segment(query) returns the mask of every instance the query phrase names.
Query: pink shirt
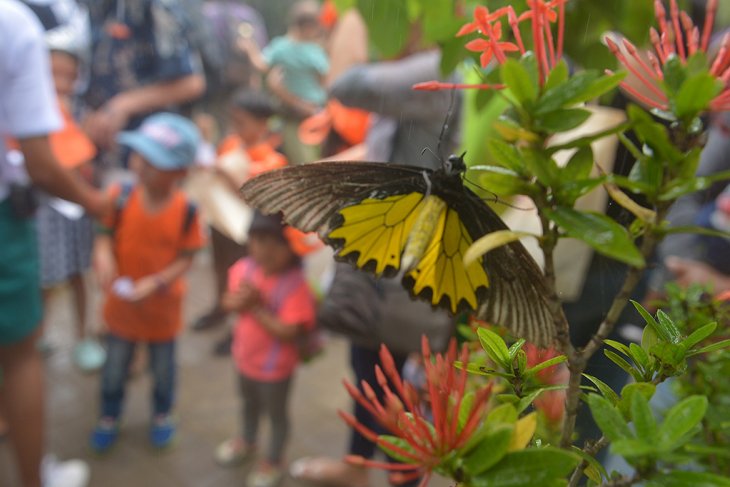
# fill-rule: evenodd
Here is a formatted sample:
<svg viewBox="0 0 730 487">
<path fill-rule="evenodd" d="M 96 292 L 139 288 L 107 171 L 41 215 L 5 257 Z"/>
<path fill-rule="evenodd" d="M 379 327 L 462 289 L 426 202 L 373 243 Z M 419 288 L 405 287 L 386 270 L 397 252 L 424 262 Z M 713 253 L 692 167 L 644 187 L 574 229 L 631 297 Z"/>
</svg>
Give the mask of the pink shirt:
<svg viewBox="0 0 730 487">
<path fill-rule="evenodd" d="M 284 324 L 292 326 L 302 325 L 310 329 L 315 325 L 315 299 L 300 268 L 295 268 L 281 274 L 267 276 L 249 257 L 240 260 L 230 268 L 228 275 L 228 288 L 232 291 L 238 290 L 242 282 L 250 282 L 261 294 L 266 305 Z M 241 313 L 238 318 L 234 330 L 232 353 L 235 364 L 240 373 L 255 380 L 266 382 L 274 382 L 286 379 L 293 373 L 299 361 L 297 346 L 295 341 L 284 342 L 272 335 L 249 313 Z"/>
</svg>

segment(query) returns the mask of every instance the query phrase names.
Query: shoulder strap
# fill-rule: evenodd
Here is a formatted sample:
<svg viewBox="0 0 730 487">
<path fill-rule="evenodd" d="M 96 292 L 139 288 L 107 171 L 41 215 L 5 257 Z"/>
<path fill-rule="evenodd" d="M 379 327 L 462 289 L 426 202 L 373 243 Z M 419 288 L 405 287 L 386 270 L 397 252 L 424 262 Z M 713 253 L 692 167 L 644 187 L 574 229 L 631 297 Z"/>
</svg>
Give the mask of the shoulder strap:
<svg viewBox="0 0 730 487">
<path fill-rule="evenodd" d="M 183 238 L 186 236 L 195 218 L 197 211 L 197 206 L 192 202 L 188 200 L 186 204 L 186 209 L 183 221 L 182 230 L 182 234 Z"/>
<path fill-rule="evenodd" d="M 116 230 L 120 224 L 123 211 L 127 204 L 134 188 L 134 183 L 129 182 L 122 183 L 120 192 L 116 199 L 115 204 L 115 215 L 113 225 L 113 230 Z"/>
</svg>

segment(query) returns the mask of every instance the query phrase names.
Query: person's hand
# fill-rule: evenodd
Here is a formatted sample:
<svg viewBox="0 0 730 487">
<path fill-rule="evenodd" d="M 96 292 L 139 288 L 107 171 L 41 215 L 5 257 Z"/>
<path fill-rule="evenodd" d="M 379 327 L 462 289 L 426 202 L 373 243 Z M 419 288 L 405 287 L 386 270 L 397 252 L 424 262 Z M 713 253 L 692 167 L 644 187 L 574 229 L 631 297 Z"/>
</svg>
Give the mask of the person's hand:
<svg viewBox="0 0 730 487">
<path fill-rule="evenodd" d="M 139 279 L 134 282 L 134 289 L 129 297 L 129 301 L 135 302 L 139 302 L 160 291 L 163 287 L 162 283 L 159 277 L 155 275 L 151 275 Z"/>
<path fill-rule="evenodd" d="M 87 115 L 83 122 L 83 128 L 96 145 L 103 150 L 107 150 L 114 146 L 117 133 L 126 126 L 129 120 L 129 116 L 119 103 L 112 99 L 99 109 Z"/>
<path fill-rule="evenodd" d="M 241 51 L 249 55 L 250 57 L 253 53 L 257 53 L 261 50 L 253 37 L 238 36 L 236 43 L 236 47 Z"/>
<path fill-rule="evenodd" d="M 284 72 L 282 66 L 276 66 L 271 68 L 266 78 L 266 83 L 269 90 L 285 104 L 296 111 L 297 113 L 306 118 L 315 114 L 320 110 L 320 106 L 302 99 L 293 94 L 286 88 L 284 80 Z"/>
<path fill-rule="evenodd" d="M 89 197 L 89 200 L 85 206 L 86 211 L 92 216 L 98 219 L 102 218 L 108 214 L 114 209 L 115 199 L 109 193 L 93 190 Z"/>
<path fill-rule="evenodd" d="M 703 262 L 683 259 L 676 257 L 668 257 L 665 261 L 665 265 L 674 275 L 676 282 L 681 286 L 685 287 L 693 284 L 708 285 L 713 287 L 714 292 L 722 292 L 730 289 L 730 277 L 719 272 L 709 265 Z"/>
<path fill-rule="evenodd" d="M 223 309 L 230 311 L 244 312 L 249 311 L 261 304 L 261 296 L 257 289 L 245 282 L 238 290 L 225 293 L 222 299 L 222 304 Z"/>
<path fill-rule="evenodd" d="M 101 288 L 106 292 L 110 290 L 113 282 L 118 276 L 118 272 L 116 263 L 112 253 L 95 247 L 92 258 L 92 266 L 97 280 Z"/>
</svg>

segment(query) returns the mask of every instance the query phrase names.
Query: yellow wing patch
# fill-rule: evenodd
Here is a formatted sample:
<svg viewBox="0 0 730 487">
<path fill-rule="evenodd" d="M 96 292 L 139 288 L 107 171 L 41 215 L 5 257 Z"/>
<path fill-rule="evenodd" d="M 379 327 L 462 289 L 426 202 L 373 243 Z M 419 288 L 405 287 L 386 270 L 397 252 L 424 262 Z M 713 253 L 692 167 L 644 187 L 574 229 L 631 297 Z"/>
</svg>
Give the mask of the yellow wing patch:
<svg viewBox="0 0 730 487">
<path fill-rule="evenodd" d="M 459 217 L 457 212 L 449 208 L 441 214 L 428 248 L 418 264 L 408 275 L 413 281 L 413 294 L 420 294 L 429 287 L 431 291 L 431 303 L 435 306 L 440 304 L 445 296 L 449 299 L 451 312 L 456 313 L 461 301 L 465 301 L 471 309 L 477 309 L 477 290 L 482 287 L 488 287 L 489 281 L 483 266 L 483 256 L 468 266 L 464 266 L 463 255 L 472 243 L 472 239 Z"/>
<path fill-rule="evenodd" d="M 376 262 L 375 273 L 380 275 L 389 267 L 398 270 L 400 266 L 402 252 L 424 199 L 424 194 L 415 192 L 407 194 L 390 196 L 382 199 L 368 198 L 354 205 L 342 209 L 340 213 L 344 219 L 343 224 L 329 233 L 328 237 L 332 239 L 341 239 L 345 241 L 338 254 L 344 256 L 354 252 L 359 253 L 356 265 L 361 268 L 371 261 Z"/>
</svg>

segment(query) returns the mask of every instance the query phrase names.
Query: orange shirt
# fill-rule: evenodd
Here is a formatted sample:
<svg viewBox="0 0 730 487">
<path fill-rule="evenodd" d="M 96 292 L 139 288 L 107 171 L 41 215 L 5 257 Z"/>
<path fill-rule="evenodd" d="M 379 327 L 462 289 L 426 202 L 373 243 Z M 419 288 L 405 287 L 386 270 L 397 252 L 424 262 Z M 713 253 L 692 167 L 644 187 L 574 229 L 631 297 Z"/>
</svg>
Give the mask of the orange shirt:
<svg viewBox="0 0 730 487">
<path fill-rule="evenodd" d="M 205 244 L 197 212 L 186 232 L 183 231 L 188 207 L 187 198 L 180 190 L 176 191 L 165 208 L 153 214 L 144 208 L 140 189 L 136 187 L 131 192 L 123 209 L 108 216 L 101 224 L 109 229 L 113 229 L 113 247 L 119 275 L 135 280 L 161 271 L 169 266 L 182 254 L 196 251 Z M 172 340 L 182 328 L 182 300 L 185 289 L 184 279 L 180 278 L 164 289 L 139 302 L 131 302 L 121 299 L 112 292 L 107 295 L 104 311 L 104 318 L 109 329 L 113 333 L 128 340 L 157 342 Z M 119 195 L 121 187 L 113 187 L 112 194 L 115 198 Z"/>
<path fill-rule="evenodd" d="M 245 149 L 250 160 L 249 177 L 254 177 L 264 172 L 281 167 L 288 166 L 288 161 L 284 155 L 276 151 L 268 141 L 265 141 Z M 243 143 L 237 135 L 234 134 L 226 136 L 220 144 L 217 152 L 219 156 L 223 155 L 240 147 Z"/>
</svg>

